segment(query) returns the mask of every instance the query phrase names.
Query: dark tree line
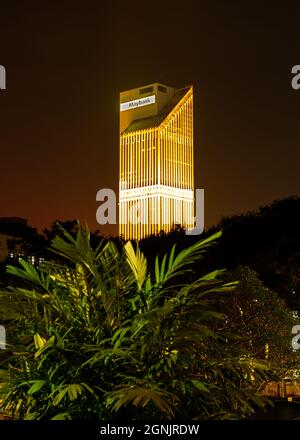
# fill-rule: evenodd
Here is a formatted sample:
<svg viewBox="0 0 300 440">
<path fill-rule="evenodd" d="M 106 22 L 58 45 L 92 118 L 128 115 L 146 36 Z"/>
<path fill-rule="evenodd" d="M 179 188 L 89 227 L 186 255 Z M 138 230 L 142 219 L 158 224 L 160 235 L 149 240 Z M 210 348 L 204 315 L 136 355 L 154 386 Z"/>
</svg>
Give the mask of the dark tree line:
<svg viewBox="0 0 300 440">
<path fill-rule="evenodd" d="M 147 257 L 149 264 L 153 267 L 155 256 L 159 253 L 162 257 L 175 243 L 178 251 L 183 249 L 219 230 L 223 232 L 222 236 L 210 250 L 205 261 L 194 266 L 195 277 L 213 268 L 218 267 L 226 268 L 231 271 L 240 266 L 246 266 L 255 271 L 264 284 L 264 285 L 278 293 L 281 298 L 285 299 L 292 310 L 300 310 L 300 197 L 293 196 L 278 201 L 274 201 L 271 205 L 263 207 L 256 211 L 224 218 L 216 225 L 208 229 L 200 236 L 187 236 L 181 228 L 176 228 L 169 234 L 161 233 L 156 236 L 149 237 L 141 241 L 141 248 Z M 24 254 L 33 254 L 48 257 L 48 249 L 54 236 L 63 232 L 55 221 L 49 229 L 45 229 L 42 234 L 38 234 L 36 230 L 29 227 L 16 231 L 10 230 L 2 231 L 0 226 L 0 232 L 20 237 L 14 243 L 20 245 L 21 236 L 21 247 Z M 77 220 L 62 222 L 63 227 L 74 236 L 77 230 Z M 92 244 L 96 245 L 102 237 L 100 231 L 91 232 Z M 122 243 L 122 239 L 113 237 L 113 239 L 119 248 Z M 3 279 L 3 266 L 1 279 Z"/>
</svg>

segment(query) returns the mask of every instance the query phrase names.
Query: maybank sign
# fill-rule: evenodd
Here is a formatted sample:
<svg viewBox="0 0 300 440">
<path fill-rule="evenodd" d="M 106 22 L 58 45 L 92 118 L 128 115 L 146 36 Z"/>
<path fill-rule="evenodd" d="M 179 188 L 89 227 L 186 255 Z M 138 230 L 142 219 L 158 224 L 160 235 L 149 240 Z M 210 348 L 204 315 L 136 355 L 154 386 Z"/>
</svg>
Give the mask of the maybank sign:
<svg viewBox="0 0 300 440">
<path fill-rule="evenodd" d="M 144 106 L 155 103 L 155 95 L 154 95 L 143 98 L 139 99 L 138 99 L 120 104 L 120 110 L 121 112 L 127 110 L 135 108 Z"/>
</svg>

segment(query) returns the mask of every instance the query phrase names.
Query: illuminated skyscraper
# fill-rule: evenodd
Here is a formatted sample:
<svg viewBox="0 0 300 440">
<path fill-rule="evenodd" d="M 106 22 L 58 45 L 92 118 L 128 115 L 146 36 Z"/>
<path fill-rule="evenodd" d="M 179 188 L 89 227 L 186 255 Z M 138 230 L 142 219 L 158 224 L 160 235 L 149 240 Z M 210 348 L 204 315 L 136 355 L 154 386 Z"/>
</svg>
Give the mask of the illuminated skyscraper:
<svg viewBox="0 0 300 440">
<path fill-rule="evenodd" d="M 119 188 L 119 233 L 126 239 L 140 239 L 148 235 L 156 234 L 163 230 L 167 232 L 173 227 L 179 225 L 185 228 L 192 228 L 194 216 L 194 169 L 193 146 L 193 90 L 192 86 L 180 89 L 176 89 L 155 83 L 150 85 L 126 91 L 120 94 L 120 165 Z"/>
</svg>

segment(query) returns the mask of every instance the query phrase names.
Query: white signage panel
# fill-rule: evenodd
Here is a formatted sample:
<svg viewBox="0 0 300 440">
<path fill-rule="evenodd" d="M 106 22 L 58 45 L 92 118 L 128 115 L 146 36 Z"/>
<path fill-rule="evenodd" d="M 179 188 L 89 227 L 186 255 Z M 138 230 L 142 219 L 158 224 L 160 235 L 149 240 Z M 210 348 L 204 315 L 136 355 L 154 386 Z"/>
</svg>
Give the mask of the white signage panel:
<svg viewBox="0 0 300 440">
<path fill-rule="evenodd" d="M 155 95 L 152 95 L 150 96 L 123 103 L 120 104 L 120 110 L 121 112 L 124 111 L 131 109 L 148 105 L 155 103 Z"/>
</svg>

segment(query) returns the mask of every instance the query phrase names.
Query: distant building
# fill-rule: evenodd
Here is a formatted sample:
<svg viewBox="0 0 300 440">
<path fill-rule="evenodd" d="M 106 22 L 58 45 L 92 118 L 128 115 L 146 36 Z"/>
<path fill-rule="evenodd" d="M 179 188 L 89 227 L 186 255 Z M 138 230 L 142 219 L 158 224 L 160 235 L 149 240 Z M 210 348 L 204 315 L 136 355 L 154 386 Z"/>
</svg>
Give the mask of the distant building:
<svg viewBox="0 0 300 440">
<path fill-rule="evenodd" d="M 8 257 L 10 252 L 9 241 L 14 239 L 14 237 L 5 234 L 1 234 L 0 232 L 0 263 L 2 263 L 6 261 Z"/>
<path fill-rule="evenodd" d="M 0 263 L 4 263 L 8 260 L 16 260 L 20 258 L 25 258 L 33 264 L 40 264 L 43 260 L 42 256 L 37 255 L 33 249 L 33 243 L 36 239 L 38 235 L 36 229 L 29 226 L 26 219 L 15 217 L 0 217 Z"/>
<path fill-rule="evenodd" d="M 193 228 L 194 204 L 194 168 L 193 135 L 193 87 L 189 86 L 181 89 L 176 89 L 157 83 L 145 86 L 120 93 L 120 159 L 119 182 L 119 233 L 126 239 L 139 239 L 152 234 L 156 234 L 163 230 L 167 233 L 174 226 Z"/>
<path fill-rule="evenodd" d="M 18 217 L 0 217 L 0 227 L 4 225 L 8 226 L 15 225 L 21 225 L 27 227 L 28 225 L 28 223 L 26 219 Z"/>
<path fill-rule="evenodd" d="M 0 264 L 6 261 L 8 257 L 13 257 L 15 252 L 16 245 L 20 241 L 21 229 L 27 228 L 27 220 L 22 218 L 16 217 L 0 217 Z"/>
</svg>

